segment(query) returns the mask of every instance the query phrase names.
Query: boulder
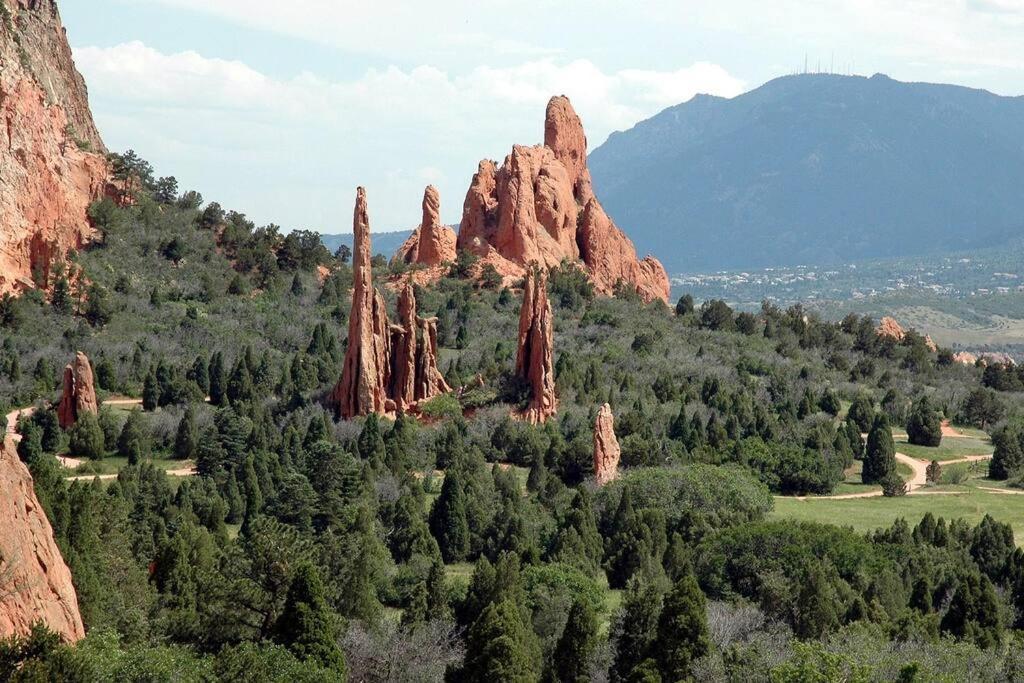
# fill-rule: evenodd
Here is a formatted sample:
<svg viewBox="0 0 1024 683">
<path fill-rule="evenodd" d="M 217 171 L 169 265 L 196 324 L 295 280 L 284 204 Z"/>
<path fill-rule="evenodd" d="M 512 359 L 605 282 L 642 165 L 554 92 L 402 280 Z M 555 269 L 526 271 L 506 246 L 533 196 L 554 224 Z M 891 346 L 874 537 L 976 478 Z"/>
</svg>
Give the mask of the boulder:
<svg viewBox="0 0 1024 683">
<path fill-rule="evenodd" d="M 60 426 L 64 429 L 70 428 L 77 420 L 80 415 L 86 412 L 98 414 L 98 404 L 93 373 L 89 360 L 83 352 L 77 352 L 73 361 L 65 366 L 63 377 L 63 387 L 57 413 Z"/>
<path fill-rule="evenodd" d="M 519 324 L 516 366 L 516 375 L 528 383 L 530 390 L 529 406 L 518 417 L 535 424 L 544 422 L 557 411 L 553 358 L 553 340 L 552 309 L 546 292 L 547 274 L 543 268 L 527 273 Z"/>
<path fill-rule="evenodd" d="M 593 464 L 597 486 L 603 486 L 617 477 L 617 469 L 621 453 L 620 447 L 613 429 L 613 417 L 610 405 L 606 402 L 600 409 L 595 419 L 593 431 L 594 450 L 593 455 Z"/>
</svg>

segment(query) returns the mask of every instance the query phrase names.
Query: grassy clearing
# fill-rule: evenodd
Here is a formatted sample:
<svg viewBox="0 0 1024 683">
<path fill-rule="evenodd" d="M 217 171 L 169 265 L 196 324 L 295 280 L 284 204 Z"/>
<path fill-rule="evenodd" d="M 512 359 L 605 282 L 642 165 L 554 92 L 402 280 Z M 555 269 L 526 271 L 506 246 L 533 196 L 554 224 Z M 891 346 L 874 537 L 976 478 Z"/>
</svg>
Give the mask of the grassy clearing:
<svg viewBox="0 0 1024 683">
<path fill-rule="evenodd" d="M 935 460 L 941 462 L 958 459 L 974 455 L 991 455 L 994 448 L 987 436 L 985 439 L 971 437 L 957 438 L 946 437 L 942 439 L 940 445 L 935 448 L 912 445 L 904 438 L 895 440 L 896 450 L 912 457 L 925 460 Z"/>
<path fill-rule="evenodd" d="M 86 462 L 69 472 L 76 476 L 99 474 L 116 474 L 129 465 L 127 458 L 120 456 L 109 456 L 99 460 Z M 143 462 L 150 464 L 161 470 L 174 470 L 187 468 L 194 463 L 190 461 L 158 457 L 144 459 Z"/>
<path fill-rule="evenodd" d="M 903 517 L 913 526 L 928 512 L 947 519 L 962 518 L 974 525 L 988 513 L 997 520 L 1012 525 L 1017 545 L 1024 543 L 1024 496 L 1004 494 L 980 490 L 978 486 L 1004 487 L 1000 483 L 982 479 L 974 479 L 963 485 L 936 487 L 935 491 L 949 491 L 949 495 L 913 495 L 895 498 L 880 497 L 856 499 L 832 500 L 825 499 L 799 500 L 792 498 L 775 498 L 775 509 L 770 516 L 777 519 L 792 519 L 850 526 L 857 531 L 867 531 L 889 526 L 898 518 Z"/>
</svg>

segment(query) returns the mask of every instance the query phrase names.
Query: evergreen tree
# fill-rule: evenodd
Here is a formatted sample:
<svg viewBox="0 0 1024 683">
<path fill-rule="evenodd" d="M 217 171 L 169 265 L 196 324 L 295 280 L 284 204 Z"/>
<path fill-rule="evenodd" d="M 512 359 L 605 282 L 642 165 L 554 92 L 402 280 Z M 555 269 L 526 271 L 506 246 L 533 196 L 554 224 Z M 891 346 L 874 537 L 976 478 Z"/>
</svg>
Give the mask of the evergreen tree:
<svg viewBox="0 0 1024 683">
<path fill-rule="evenodd" d="M 940 415 L 935 411 L 927 397 L 922 397 L 914 406 L 909 417 L 906 427 L 909 444 L 930 447 L 939 447 L 942 436 Z"/>
<path fill-rule="evenodd" d="M 631 673 L 653 654 L 652 647 L 656 639 L 660 613 L 662 609 L 662 595 L 655 584 L 643 581 L 640 577 L 633 577 L 627 586 L 621 606 L 612 624 L 610 638 L 614 645 L 614 656 L 610 673 L 613 681 L 625 681 L 630 678 Z"/>
<path fill-rule="evenodd" d="M 598 622 L 593 609 L 586 601 L 574 600 L 566 624 L 553 652 L 551 667 L 555 677 L 560 683 L 586 683 L 590 680 L 589 666 L 596 648 L 598 633 Z"/>
<path fill-rule="evenodd" d="M 1002 609 L 992 584 L 987 577 L 969 573 L 960 583 L 940 624 L 941 631 L 957 638 L 972 641 L 981 648 L 988 648 L 999 644 L 1002 639 Z"/>
<path fill-rule="evenodd" d="M 145 377 L 143 388 L 142 401 L 143 410 L 150 411 L 156 410 L 159 404 L 160 392 L 155 371 L 151 368 Z"/>
<path fill-rule="evenodd" d="M 136 409 L 130 412 L 118 438 L 117 445 L 118 455 L 128 458 L 129 464 L 136 464 L 148 455 L 149 449 L 147 431 L 142 412 Z"/>
<path fill-rule="evenodd" d="M 873 402 L 870 396 L 865 393 L 860 393 L 853 402 L 847 414 L 847 418 L 853 421 L 860 433 L 865 433 L 869 431 L 875 418 L 875 410 Z"/>
<path fill-rule="evenodd" d="M 1021 473 L 1024 468 L 1024 421 L 1014 419 L 993 434 L 994 453 L 989 465 L 989 477 L 993 479 L 1004 480 Z"/>
<path fill-rule="evenodd" d="M 865 484 L 881 483 L 896 473 L 895 448 L 890 428 L 886 417 L 880 413 L 875 418 L 874 423 L 869 434 L 863 464 L 862 479 Z"/>
<path fill-rule="evenodd" d="M 337 628 L 325 597 L 322 582 L 315 568 L 310 563 L 303 563 L 297 567 L 291 581 L 283 609 L 275 625 L 275 639 L 301 659 L 316 661 L 344 680 L 346 667 L 344 655 L 337 642 Z"/>
<path fill-rule="evenodd" d="M 174 451 L 177 458 L 184 459 L 191 459 L 195 458 L 198 450 L 198 432 L 195 422 L 195 415 L 193 407 L 190 404 L 186 409 L 178 425 L 175 438 Z"/>
<path fill-rule="evenodd" d="M 217 350 L 210 359 L 208 371 L 209 391 L 210 400 L 211 404 L 218 406 L 223 405 L 226 397 L 226 381 L 223 357 L 221 352 Z"/>
<path fill-rule="evenodd" d="M 208 362 L 201 356 L 197 356 L 187 378 L 194 382 L 201 392 L 204 397 L 208 395 L 210 388 Z"/>
<path fill-rule="evenodd" d="M 464 672 L 467 681 L 498 681 L 516 683 L 534 683 L 539 677 L 538 664 L 532 632 L 523 621 L 518 607 L 509 599 L 489 605 L 475 622 L 468 633 Z"/>
<path fill-rule="evenodd" d="M 383 465 L 386 455 L 386 449 L 380 426 L 379 418 L 376 413 L 370 413 L 366 418 L 362 429 L 357 440 L 357 450 L 360 458 L 370 463 L 377 470 Z"/>
<path fill-rule="evenodd" d="M 693 574 L 687 574 L 675 584 L 666 597 L 658 622 L 655 648 L 660 669 L 664 679 L 674 681 L 689 679 L 693 662 L 710 652 L 711 644 L 706 614 L 706 600 Z"/>
<path fill-rule="evenodd" d="M 449 563 L 463 561 L 469 551 L 470 537 L 466 508 L 466 495 L 462 486 L 460 472 L 449 470 L 442 487 L 440 495 L 435 502 L 430 513 L 430 529 L 437 542 L 445 561 Z"/>
<path fill-rule="evenodd" d="M 69 431 L 69 447 L 71 455 L 93 459 L 102 459 L 105 453 L 104 436 L 96 415 L 90 412 L 83 411 Z"/>
</svg>

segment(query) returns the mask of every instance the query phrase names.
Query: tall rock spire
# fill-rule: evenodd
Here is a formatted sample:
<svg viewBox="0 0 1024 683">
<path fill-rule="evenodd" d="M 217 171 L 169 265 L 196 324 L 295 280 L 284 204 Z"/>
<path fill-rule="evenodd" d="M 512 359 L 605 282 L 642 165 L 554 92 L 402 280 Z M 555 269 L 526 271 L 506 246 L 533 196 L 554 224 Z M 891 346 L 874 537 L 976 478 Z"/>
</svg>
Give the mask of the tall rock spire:
<svg viewBox="0 0 1024 683">
<path fill-rule="evenodd" d="M 371 413 L 383 414 L 394 410 L 395 404 L 387 396 L 391 368 L 390 329 L 384 299 L 372 284 L 370 232 L 365 189 L 358 187 L 353 222 L 354 235 L 352 304 L 348 330 L 348 341 L 341 379 L 332 393 L 332 400 L 339 416 L 346 419 Z"/>
<path fill-rule="evenodd" d="M 83 352 L 77 352 L 74 360 L 65 367 L 63 375 L 63 385 L 61 397 L 58 407 L 58 420 L 61 427 L 65 430 L 75 423 L 79 416 L 86 412 L 98 414 L 98 404 L 96 396 L 93 372 L 89 360 Z"/>
<path fill-rule="evenodd" d="M 516 375 L 526 380 L 530 387 L 530 402 L 521 417 L 532 423 L 542 423 L 557 412 L 553 359 L 553 338 L 552 309 L 546 292 L 547 274 L 545 269 L 531 270 L 526 278 L 519 324 L 516 366 Z"/>
<path fill-rule="evenodd" d="M 614 431 L 614 420 L 610 405 L 606 402 L 600 409 L 595 419 L 593 431 L 593 464 L 597 486 L 602 486 L 613 480 L 617 475 L 617 469 L 621 454 L 621 450 Z"/>
<path fill-rule="evenodd" d="M 420 224 L 410 237 L 405 241 L 396 254 L 396 259 L 409 264 L 421 264 L 429 267 L 438 266 L 443 263 L 455 262 L 457 237 L 454 229 L 442 224 L 440 217 L 440 197 L 437 188 L 429 184 L 425 189 L 422 204 L 422 219 Z"/>
</svg>

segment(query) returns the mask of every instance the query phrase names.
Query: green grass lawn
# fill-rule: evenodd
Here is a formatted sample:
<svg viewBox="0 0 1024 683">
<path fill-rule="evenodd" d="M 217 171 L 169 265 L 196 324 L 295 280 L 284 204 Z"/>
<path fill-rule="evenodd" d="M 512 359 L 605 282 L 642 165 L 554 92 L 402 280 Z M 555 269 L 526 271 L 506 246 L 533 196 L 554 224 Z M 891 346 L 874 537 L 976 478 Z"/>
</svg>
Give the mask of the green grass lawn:
<svg viewBox="0 0 1024 683">
<path fill-rule="evenodd" d="M 967 456 L 976 455 L 992 455 L 994 448 L 987 436 L 983 439 L 974 437 L 966 438 L 943 438 L 939 446 L 934 448 L 908 444 L 906 438 L 894 438 L 897 451 L 918 459 L 943 461 L 960 459 Z"/>
<path fill-rule="evenodd" d="M 67 472 L 75 476 L 99 474 L 116 474 L 122 469 L 128 466 L 127 458 L 119 456 L 108 456 L 101 460 L 95 461 L 88 460 L 78 467 Z M 149 463 L 162 470 L 182 469 L 192 464 L 188 461 L 162 457 L 146 458 L 144 462 Z"/>
<path fill-rule="evenodd" d="M 912 495 L 894 498 L 879 497 L 858 499 L 830 500 L 823 498 L 808 500 L 798 500 L 794 498 L 775 498 L 775 508 L 770 517 L 777 519 L 794 519 L 849 526 L 858 531 L 866 531 L 889 526 L 899 517 L 905 518 L 909 524 L 914 525 L 928 512 L 947 519 L 962 518 L 974 525 L 988 513 L 997 520 L 1012 525 L 1016 544 L 1024 543 L 1024 495 L 1020 496 L 989 492 L 978 489 L 977 485 L 988 486 L 988 480 L 971 480 L 970 484 L 940 487 L 935 490 L 956 491 L 956 495 Z"/>
</svg>

